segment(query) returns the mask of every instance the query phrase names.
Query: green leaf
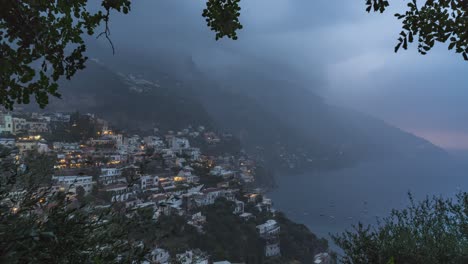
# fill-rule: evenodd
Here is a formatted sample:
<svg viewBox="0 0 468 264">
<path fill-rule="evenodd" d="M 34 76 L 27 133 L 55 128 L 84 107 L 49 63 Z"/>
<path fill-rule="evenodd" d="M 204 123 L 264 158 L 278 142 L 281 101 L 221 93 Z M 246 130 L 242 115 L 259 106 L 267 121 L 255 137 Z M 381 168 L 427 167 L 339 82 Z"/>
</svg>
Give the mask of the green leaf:
<svg viewBox="0 0 468 264">
<path fill-rule="evenodd" d="M 402 42 L 400 42 L 395 46 L 394 51 L 396 53 L 397 53 L 399 49 L 402 44 Z"/>
<path fill-rule="evenodd" d="M 451 42 L 448 47 L 449 50 L 452 50 L 454 47 L 456 43 L 455 42 Z"/>
</svg>

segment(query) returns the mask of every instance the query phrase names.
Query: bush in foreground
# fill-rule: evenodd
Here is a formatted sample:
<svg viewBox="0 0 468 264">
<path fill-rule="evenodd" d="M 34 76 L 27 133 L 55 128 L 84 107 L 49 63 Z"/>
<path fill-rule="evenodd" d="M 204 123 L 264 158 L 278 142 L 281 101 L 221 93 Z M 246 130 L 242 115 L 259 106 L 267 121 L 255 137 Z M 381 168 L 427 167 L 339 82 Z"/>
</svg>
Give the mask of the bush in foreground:
<svg viewBox="0 0 468 264">
<path fill-rule="evenodd" d="M 392 211 L 390 216 L 379 221 L 376 227 L 365 226 L 360 222 L 353 230 L 332 236 L 334 241 L 345 253 L 339 259 L 344 263 L 372 263 L 381 264 L 393 263 L 456 264 L 468 263 L 468 193 L 462 191 L 453 199 L 446 199 L 438 197 L 427 198 L 420 202 L 415 202 L 413 198 L 409 193 L 410 205 L 405 209 Z"/>
</svg>

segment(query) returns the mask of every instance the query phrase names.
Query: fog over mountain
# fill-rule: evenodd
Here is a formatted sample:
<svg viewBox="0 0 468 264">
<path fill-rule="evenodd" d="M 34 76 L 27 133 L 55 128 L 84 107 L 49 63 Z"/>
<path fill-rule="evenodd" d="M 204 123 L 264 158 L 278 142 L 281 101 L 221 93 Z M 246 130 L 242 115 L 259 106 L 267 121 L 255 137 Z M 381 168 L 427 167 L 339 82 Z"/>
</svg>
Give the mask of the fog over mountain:
<svg viewBox="0 0 468 264">
<path fill-rule="evenodd" d="M 114 15 L 111 21 L 112 38 L 117 50 L 116 57 L 130 50 L 135 52 L 137 60 L 149 60 L 160 52 L 192 56 L 193 60 L 211 77 L 217 77 L 231 67 L 255 69 L 278 79 L 298 84 L 312 90 L 334 105 L 345 106 L 379 118 L 400 128 L 426 138 L 445 148 L 468 149 L 468 127 L 464 121 L 468 113 L 465 101 L 468 93 L 463 84 L 468 80 L 465 74 L 464 62 L 456 55 L 447 52 L 445 45 L 437 46 L 428 56 L 419 56 L 414 48 L 394 55 L 393 50 L 399 30 L 399 22 L 392 16 L 403 4 L 396 1 L 384 15 L 366 14 L 363 3 L 335 1 L 303 1 L 271 0 L 243 1 L 241 18 L 244 28 L 239 34 L 239 41 L 226 40 L 216 41 L 200 15 L 204 6 L 204 2 L 162 1 L 145 0 L 134 4 L 129 15 Z M 98 44 L 112 53 L 105 39 L 100 39 Z M 455 144 L 452 139 L 455 134 L 459 138 Z"/>
<path fill-rule="evenodd" d="M 231 133 L 240 139 L 246 149 L 255 152 L 258 146 L 262 147 L 265 158 L 272 164 L 278 164 L 278 159 L 297 160 L 285 167 L 317 168 L 327 167 L 338 168 L 369 160 L 380 160 L 391 157 L 410 157 L 418 155 L 446 155 L 443 151 L 427 141 L 405 132 L 371 116 L 353 110 L 329 105 L 309 87 L 269 74 L 267 70 L 272 69 L 279 72 L 281 67 L 263 65 L 258 62 L 256 66 L 262 69 L 230 67 L 219 71 L 215 76 L 211 76 L 197 65 L 191 56 L 184 54 L 152 52 L 153 59 L 144 59 L 122 52 L 117 56 L 102 56 L 105 52 L 95 49 L 96 56 L 88 64 L 88 68 L 79 74 L 70 82 L 63 82 L 63 99 L 53 101 L 49 109 L 86 111 L 97 113 L 110 120 L 117 126 L 125 129 L 180 128 L 187 124 L 211 126 L 217 129 Z"/>
</svg>

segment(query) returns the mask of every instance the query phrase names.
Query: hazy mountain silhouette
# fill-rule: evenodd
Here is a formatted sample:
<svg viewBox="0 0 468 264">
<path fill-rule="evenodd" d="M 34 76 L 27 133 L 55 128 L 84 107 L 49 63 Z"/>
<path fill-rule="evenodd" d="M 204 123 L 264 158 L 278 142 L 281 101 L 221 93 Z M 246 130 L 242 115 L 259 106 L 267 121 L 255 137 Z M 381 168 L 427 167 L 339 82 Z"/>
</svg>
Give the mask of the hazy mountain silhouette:
<svg viewBox="0 0 468 264">
<path fill-rule="evenodd" d="M 240 138 L 247 150 L 260 154 L 271 163 L 289 168 L 346 166 L 358 161 L 391 156 L 440 155 L 443 151 L 424 140 L 386 124 L 380 120 L 359 113 L 329 105 L 311 91 L 292 82 L 276 79 L 251 69 L 235 68 L 222 69 L 223 73 L 212 77 L 201 71 L 189 56 L 166 53 L 156 59 L 141 57 L 125 60 L 125 54 L 119 58 L 102 56 L 89 62 L 87 69 L 77 74 L 72 81 L 63 82 L 61 90 L 63 94 L 63 100 L 53 100 L 49 109 L 66 110 L 77 110 L 97 113 L 118 126 L 128 128 L 150 129 L 156 126 L 163 129 L 177 129 L 191 125 L 204 125 L 217 130 L 228 131 Z"/>
</svg>

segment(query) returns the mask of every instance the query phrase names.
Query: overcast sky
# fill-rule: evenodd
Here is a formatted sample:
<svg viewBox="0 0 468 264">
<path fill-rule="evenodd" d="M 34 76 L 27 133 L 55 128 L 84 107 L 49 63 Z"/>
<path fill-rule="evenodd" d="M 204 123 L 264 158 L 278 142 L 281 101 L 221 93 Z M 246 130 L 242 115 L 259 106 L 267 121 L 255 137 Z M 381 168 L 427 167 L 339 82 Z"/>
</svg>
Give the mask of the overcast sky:
<svg viewBox="0 0 468 264">
<path fill-rule="evenodd" d="M 209 31 L 201 15 L 205 3 L 201 0 L 141 0 L 133 1 L 132 12 L 126 16 L 114 16 L 112 23 L 112 37 L 117 48 L 128 48 L 147 53 L 163 48 L 169 48 L 193 55 L 195 62 L 206 69 L 228 66 L 237 66 L 255 61 L 283 65 L 291 78 L 296 78 L 321 95 L 330 103 L 353 108 L 380 118 L 394 125 L 423 137 L 442 147 L 458 149 L 468 149 L 468 65 L 461 57 L 448 51 L 446 46 L 440 45 L 427 56 L 418 55 L 414 46 L 409 50 L 395 54 L 393 50 L 399 30 L 399 22 L 391 15 L 402 6 L 395 6 L 383 15 L 366 13 L 363 1 L 321 0 L 242 0 L 241 22 L 244 26 L 237 41 L 227 40 L 215 42 L 213 33 Z"/>
</svg>

